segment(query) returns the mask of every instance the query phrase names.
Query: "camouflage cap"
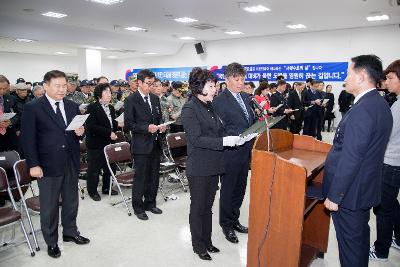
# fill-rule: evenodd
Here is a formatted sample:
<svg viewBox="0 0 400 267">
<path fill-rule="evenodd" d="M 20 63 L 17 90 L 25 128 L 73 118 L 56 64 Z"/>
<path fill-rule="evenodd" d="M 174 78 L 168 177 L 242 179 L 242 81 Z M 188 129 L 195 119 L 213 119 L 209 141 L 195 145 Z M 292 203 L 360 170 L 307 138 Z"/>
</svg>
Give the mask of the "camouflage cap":
<svg viewBox="0 0 400 267">
<path fill-rule="evenodd" d="M 136 82 L 137 80 L 137 74 L 133 74 L 127 79 L 131 82 Z"/>
<path fill-rule="evenodd" d="M 78 76 L 68 76 L 67 74 L 67 82 L 71 84 L 75 84 L 77 85 L 79 84 L 78 80 Z"/>
</svg>

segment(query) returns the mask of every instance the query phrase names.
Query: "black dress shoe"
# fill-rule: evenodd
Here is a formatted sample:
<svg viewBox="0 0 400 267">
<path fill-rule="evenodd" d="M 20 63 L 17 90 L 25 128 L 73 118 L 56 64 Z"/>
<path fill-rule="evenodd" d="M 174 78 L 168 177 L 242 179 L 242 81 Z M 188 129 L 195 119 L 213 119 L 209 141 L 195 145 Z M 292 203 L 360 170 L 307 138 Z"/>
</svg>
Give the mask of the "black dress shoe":
<svg viewBox="0 0 400 267">
<path fill-rule="evenodd" d="M 211 245 L 206 248 L 208 252 L 212 253 L 216 253 L 220 252 L 220 250 L 214 246 L 212 245 Z"/>
<path fill-rule="evenodd" d="M 146 213 L 144 212 L 140 213 L 134 215 L 136 215 L 138 219 L 143 220 L 148 220 L 148 217 Z"/>
<path fill-rule="evenodd" d="M 238 243 L 239 241 L 236 235 L 236 234 L 233 229 L 225 229 L 227 230 L 223 230 L 223 232 L 227 240 L 232 243 Z"/>
<path fill-rule="evenodd" d="M 89 239 L 79 235 L 77 235 L 74 237 L 63 235 L 63 241 L 66 242 L 73 242 L 79 245 L 82 245 L 87 244 L 91 241 Z"/>
<path fill-rule="evenodd" d="M 202 253 L 197 253 L 200 259 L 205 260 L 212 260 L 211 256 L 206 252 Z"/>
<path fill-rule="evenodd" d="M 243 233 L 248 233 L 248 228 L 242 225 L 238 222 L 238 223 L 234 225 L 233 229 L 238 232 Z"/>
<path fill-rule="evenodd" d="M 56 246 L 48 246 L 48 255 L 53 258 L 59 258 L 61 256 L 61 252 L 58 246 L 59 245 L 54 245 Z"/>
<path fill-rule="evenodd" d="M 115 190 L 111 190 L 111 195 L 118 195 L 118 192 Z M 109 190 L 104 190 L 101 192 L 105 195 L 108 195 L 109 194 Z"/>
<path fill-rule="evenodd" d="M 156 207 L 154 207 L 146 209 L 146 211 L 149 211 L 154 214 L 162 214 L 162 210 Z"/>
<path fill-rule="evenodd" d="M 100 195 L 97 193 L 93 194 L 94 195 L 89 194 L 89 196 L 95 201 L 100 201 L 101 199 Z"/>
</svg>

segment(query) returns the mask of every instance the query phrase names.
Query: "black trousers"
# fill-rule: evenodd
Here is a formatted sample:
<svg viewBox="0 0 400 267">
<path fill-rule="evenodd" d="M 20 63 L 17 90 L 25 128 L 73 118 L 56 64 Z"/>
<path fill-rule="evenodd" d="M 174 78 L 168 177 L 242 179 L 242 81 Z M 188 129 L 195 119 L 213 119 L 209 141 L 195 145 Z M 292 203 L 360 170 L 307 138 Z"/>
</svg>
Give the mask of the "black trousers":
<svg viewBox="0 0 400 267">
<path fill-rule="evenodd" d="M 7 132 L 3 135 L 0 134 L 0 152 L 14 150 L 18 150 L 18 146 L 17 137 L 15 134 L 15 130 L 9 128 L 5 131 Z"/>
<path fill-rule="evenodd" d="M 242 204 L 246 190 L 250 156 L 250 149 L 246 146 L 251 145 L 250 143 L 242 146 L 237 149 L 228 150 L 224 151 L 225 163 L 225 173 L 221 177 L 220 202 L 220 216 L 219 220 L 220 226 L 224 229 L 230 229 L 239 221 L 240 213 L 240 208 Z"/>
<path fill-rule="evenodd" d="M 156 207 L 156 200 L 159 184 L 160 155 L 160 151 L 159 144 L 155 141 L 153 150 L 151 154 L 142 155 L 140 154 L 134 154 L 135 173 L 132 191 L 132 204 L 135 215 L 143 212 L 147 209 L 154 207 Z"/>
<path fill-rule="evenodd" d="M 365 209 L 351 210 L 343 208 L 339 206 L 339 210 L 336 212 L 332 212 L 332 217 L 336 232 L 337 240 L 338 241 L 339 255 L 341 267 L 367 267 L 369 259 L 370 231 L 368 223 L 370 216 L 370 209 Z"/>
<path fill-rule="evenodd" d="M 388 256 L 392 240 L 393 231 L 395 230 L 395 236 L 400 242 L 400 235 L 399 231 L 400 225 L 400 210 L 399 203 L 397 199 L 399 193 L 400 183 L 400 166 L 393 166 L 384 164 L 383 168 L 381 204 L 373 209 L 376 216 L 377 235 L 377 239 L 374 243 L 377 255 L 381 257 L 387 258 Z"/>
<path fill-rule="evenodd" d="M 294 134 L 299 134 L 301 130 L 302 126 L 302 121 L 299 117 L 298 119 L 292 120 L 290 120 L 290 132 Z"/>
<path fill-rule="evenodd" d="M 87 188 L 89 195 L 93 195 L 97 193 L 97 189 L 99 181 L 99 175 L 103 169 L 102 182 L 102 191 L 108 191 L 110 184 L 110 172 L 107 165 L 103 149 L 88 149 L 87 152 L 88 160 L 87 183 Z"/>
<path fill-rule="evenodd" d="M 317 116 L 314 115 L 314 114 L 310 114 L 304 118 L 304 122 L 303 135 L 307 135 L 309 136 L 316 137 L 317 131 Z"/>
<path fill-rule="evenodd" d="M 195 253 L 205 253 L 208 246 L 212 245 L 211 237 L 212 233 L 212 208 L 215 197 L 218 184 L 218 176 L 197 177 L 189 176 L 190 197 L 191 201 L 190 206 L 189 222 L 192 239 L 192 245 Z"/>
<path fill-rule="evenodd" d="M 39 179 L 38 178 L 40 206 L 40 216 L 41 228 L 46 245 L 52 246 L 56 245 L 58 241 L 59 206 L 59 199 L 61 194 L 62 203 L 61 218 L 63 229 L 63 234 L 69 236 L 75 236 L 79 234 L 76 223 L 76 220 L 78 209 L 79 200 L 78 195 L 78 173 L 71 159 L 67 159 L 65 166 L 64 175 L 56 177 L 43 177 Z"/>
<path fill-rule="evenodd" d="M 319 111 L 317 116 L 316 129 L 316 136 L 317 140 L 322 140 L 322 133 L 321 133 L 323 128 L 324 122 L 324 111 Z"/>
</svg>

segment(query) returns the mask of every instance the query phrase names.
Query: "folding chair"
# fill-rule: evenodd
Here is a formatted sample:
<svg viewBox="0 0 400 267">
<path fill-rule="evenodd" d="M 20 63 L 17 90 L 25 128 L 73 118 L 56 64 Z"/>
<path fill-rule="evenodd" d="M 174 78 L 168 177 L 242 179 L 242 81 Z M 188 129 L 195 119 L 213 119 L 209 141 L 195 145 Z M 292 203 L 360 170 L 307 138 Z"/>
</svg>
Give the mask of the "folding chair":
<svg viewBox="0 0 400 267">
<path fill-rule="evenodd" d="M 0 192 L 8 192 L 12 205 L 12 207 L 6 207 L 0 208 L 0 229 L 11 226 L 13 226 L 18 223 L 20 224 L 25 240 L 20 243 L 26 242 L 28 245 L 29 250 L 32 257 L 35 256 L 35 252 L 33 250 L 24 225 L 21 214 L 18 210 L 12 193 L 8 182 L 7 175 L 5 169 L 0 167 Z M 14 243 L 13 240 L 16 237 L 13 235 L 12 239 L 8 242 L 3 243 L 2 246 L 14 245 L 15 246 L 21 244 L 19 243 Z"/>
<path fill-rule="evenodd" d="M 177 171 L 178 177 L 183 187 L 186 193 L 185 184 L 187 185 L 187 180 L 186 176 L 183 170 L 182 172 L 179 168 L 180 168 L 184 170 L 186 169 L 186 165 L 187 155 L 186 151 L 187 145 L 187 141 L 186 136 L 184 132 L 180 132 L 176 133 L 173 133 L 167 134 L 166 138 L 167 144 L 167 157 L 174 163 L 178 166 Z M 185 153 L 176 155 L 173 151 L 177 149 L 181 151 L 185 149 Z M 183 182 L 185 179 L 185 183 Z"/>
<path fill-rule="evenodd" d="M 19 154 L 15 151 L 14 150 L 10 151 L 0 152 L 0 167 L 4 168 L 7 174 L 7 176 L 9 180 L 10 187 L 15 189 L 16 185 L 14 179 L 10 179 L 13 175 L 13 166 L 20 158 Z M 18 200 L 18 194 L 14 194 L 14 198 Z M 3 195 L 3 196 L 7 196 L 7 192 L 6 191 Z M 33 193 L 33 189 L 31 187 L 31 189 Z"/>
<path fill-rule="evenodd" d="M 15 179 L 20 199 L 20 202 L 25 211 L 31 231 L 33 238 L 36 251 L 40 250 L 37 240 L 36 236 L 36 232 L 33 226 L 29 211 L 30 210 L 35 214 L 40 214 L 40 203 L 39 196 L 35 196 L 35 194 L 31 197 L 25 199 L 25 192 L 23 188 L 31 185 L 32 181 L 37 180 L 31 176 L 25 160 L 18 160 L 14 165 L 14 169 Z"/>
<path fill-rule="evenodd" d="M 117 187 L 118 191 L 122 198 L 120 202 L 112 203 L 112 207 L 123 202 L 127 210 L 129 216 L 131 216 L 131 212 L 127 204 L 131 199 L 131 197 L 125 197 L 121 189 L 121 186 L 128 187 L 133 185 L 134 171 L 133 169 L 129 171 L 124 170 L 118 165 L 133 162 L 130 150 L 130 144 L 126 142 L 120 142 L 122 143 L 111 144 L 104 147 L 104 152 L 106 161 L 111 175 L 110 177 L 111 181 L 110 182 L 109 196 L 111 199 L 111 189 L 113 184 L 115 183 Z M 117 168 L 115 172 L 112 167 L 113 163 Z"/>
</svg>

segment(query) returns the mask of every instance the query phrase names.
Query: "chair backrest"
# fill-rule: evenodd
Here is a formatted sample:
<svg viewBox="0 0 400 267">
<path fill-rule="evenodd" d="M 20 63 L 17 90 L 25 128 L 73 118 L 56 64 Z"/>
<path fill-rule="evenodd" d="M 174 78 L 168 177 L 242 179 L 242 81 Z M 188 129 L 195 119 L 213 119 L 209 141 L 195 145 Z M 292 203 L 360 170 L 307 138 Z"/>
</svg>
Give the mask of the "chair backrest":
<svg viewBox="0 0 400 267">
<path fill-rule="evenodd" d="M 130 148 L 130 144 L 127 142 L 120 142 L 122 143 L 111 144 L 104 147 L 104 151 L 105 157 L 109 164 L 116 163 L 123 163 L 132 161 L 132 158 Z"/>
<path fill-rule="evenodd" d="M 7 192 L 8 186 L 8 181 L 6 172 L 4 168 L 0 167 L 0 192 L 5 193 L 3 192 Z"/>
<path fill-rule="evenodd" d="M 18 182 L 21 187 L 27 186 L 33 181 L 31 180 L 35 180 L 30 174 L 28 168 L 26 164 L 26 160 L 18 160 L 14 165 L 14 172 L 16 181 Z"/>
<path fill-rule="evenodd" d="M 13 150 L 11 151 L 0 152 L 0 167 L 4 168 L 5 170 L 12 169 L 15 163 L 16 162 L 21 159 L 20 158 L 19 154 L 15 151 Z"/>
<path fill-rule="evenodd" d="M 177 133 L 171 133 L 166 136 L 167 144 L 170 149 L 182 147 L 186 147 L 187 145 L 187 141 L 186 136 L 184 132 L 179 132 Z"/>
<path fill-rule="evenodd" d="M 121 131 L 116 131 L 115 133 L 117 137 L 117 140 L 116 138 L 115 143 L 127 142 L 126 141 L 126 139 L 123 132 Z"/>
</svg>

